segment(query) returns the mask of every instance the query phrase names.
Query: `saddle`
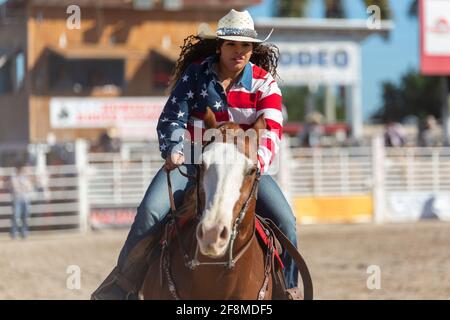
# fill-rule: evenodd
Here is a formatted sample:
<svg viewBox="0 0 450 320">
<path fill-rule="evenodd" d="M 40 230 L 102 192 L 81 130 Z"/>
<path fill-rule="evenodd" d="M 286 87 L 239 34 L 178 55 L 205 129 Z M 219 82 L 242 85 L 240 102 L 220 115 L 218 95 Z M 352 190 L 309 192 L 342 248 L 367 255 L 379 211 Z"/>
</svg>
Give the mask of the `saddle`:
<svg viewBox="0 0 450 320">
<path fill-rule="evenodd" d="M 274 300 L 313 300 L 313 291 L 312 280 L 306 264 L 303 258 L 296 248 L 276 225 L 274 222 L 269 219 L 256 215 L 256 229 L 259 236 L 267 247 L 270 238 L 272 240 L 275 248 L 274 255 L 277 264 L 272 264 L 273 288 L 274 288 L 272 296 Z M 283 271 L 284 267 L 280 257 L 283 251 L 283 248 L 287 251 L 296 264 L 302 278 L 304 297 L 298 287 L 286 289 L 285 284 L 285 279 Z"/>
<path fill-rule="evenodd" d="M 305 262 L 295 247 L 288 239 L 270 219 L 266 219 L 256 215 L 256 232 L 263 249 L 273 246 L 275 250 L 267 250 L 268 254 L 271 252 L 271 269 L 273 284 L 273 291 L 272 298 L 276 300 L 293 300 L 312 299 L 313 295 L 313 290 L 311 278 Z M 140 299 L 139 292 L 150 264 L 156 262 L 161 250 L 161 243 L 175 236 L 174 229 L 168 234 L 165 226 L 162 226 L 157 233 L 148 236 L 140 241 L 130 252 L 122 268 L 115 267 L 113 270 L 94 293 L 92 294 L 91 299 L 96 300 L 109 300 Z M 285 278 L 283 272 L 284 267 L 280 256 L 283 251 L 283 247 L 293 259 L 299 270 L 303 281 L 304 293 L 304 297 L 302 297 L 298 288 L 286 289 Z M 186 204 L 177 209 L 175 215 L 179 217 L 178 224 L 180 229 L 188 222 L 196 217 L 189 202 L 185 202 Z"/>
</svg>

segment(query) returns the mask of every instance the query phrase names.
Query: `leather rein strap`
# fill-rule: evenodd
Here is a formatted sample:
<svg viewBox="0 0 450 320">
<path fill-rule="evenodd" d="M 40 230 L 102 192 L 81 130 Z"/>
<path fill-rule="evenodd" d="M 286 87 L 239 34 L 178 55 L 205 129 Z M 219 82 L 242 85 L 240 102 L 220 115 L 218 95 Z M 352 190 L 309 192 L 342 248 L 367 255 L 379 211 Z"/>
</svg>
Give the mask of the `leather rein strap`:
<svg viewBox="0 0 450 320">
<path fill-rule="evenodd" d="M 282 245 L 288 252 L 296 264 L 299 270 L 302 280 L 303 284 L 304 300 L 313 300 L 313 286 L 311 276 L 305 261 L 301 255 L 295 247 L 279 228 L 278 228 L 274 222 L 269 219 L 264 219 L 270 226 L 272 230 L 275 234 L 277 238 L 281 243 Z"/>
</svg>

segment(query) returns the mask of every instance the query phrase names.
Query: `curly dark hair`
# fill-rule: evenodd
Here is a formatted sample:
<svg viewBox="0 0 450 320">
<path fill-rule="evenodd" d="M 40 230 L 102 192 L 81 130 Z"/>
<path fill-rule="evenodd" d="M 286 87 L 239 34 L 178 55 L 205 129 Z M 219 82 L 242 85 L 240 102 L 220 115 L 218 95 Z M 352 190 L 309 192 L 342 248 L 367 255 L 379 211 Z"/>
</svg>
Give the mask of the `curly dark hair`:
<svg viewBox="0 0 450 320">
<path fill-rule="evenodd" d="M 194 35 L 191 35 L 184 39 L 184 43 L 181 47 L 181 52 L 172 74 L 168 90 L 171 91 L 174 87 L 188 66 L 194 62 L 201 61 L 209 56 L 215 54 L 218 49 L 223 44 L 225 40 L 221 39 L 204 39 Z M 275 78 L 279 77 L 276 70 L 278 65 L 279 49 L 275 45 L 268 43 L 253 43 L 253 52 L 250 61 L 268 72 Z"/>
</svg>

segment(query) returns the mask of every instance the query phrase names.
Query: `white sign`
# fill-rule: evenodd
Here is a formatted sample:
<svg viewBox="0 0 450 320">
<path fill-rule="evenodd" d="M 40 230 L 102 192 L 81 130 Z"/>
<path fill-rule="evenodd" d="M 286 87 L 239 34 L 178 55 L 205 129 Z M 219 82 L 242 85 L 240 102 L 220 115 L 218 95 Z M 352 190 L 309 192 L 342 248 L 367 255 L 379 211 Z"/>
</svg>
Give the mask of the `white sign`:
<svg viewBox="0 0 450 320">
<path fill-rule="evenodd" d="M 164 0 L 164 9 L 169 10 L 181 10 L 183 7 L 183 1 L 181 0 Z"/>
<path fill-rule="evenodd" d="M 424 26 L 425 30 L 424 49 L 426 54 L 438 56 L 450 56 L 450 0 L 426 0 L 424 14 Z"/>
<path fill-rule="evenodd" d="M 134 0 L 133 3 L 133 8 L 137 10 L 148 10 L 153 9 L 154 5 L 154 0 Z"/>
<path fill-rule="evenodd" d="M 406 221 L 416 221 L 421 219 L 436 218 L 442 220 L 450 220 L 450 194 L 446 193 L 414 192 L 390 192 L 387 197 L 386 220 L 394 222 L 399 221 L 403 222 Z"/>
<path fill-rule="evenodd" d="M 358 44 L 350 42 L 306 42 L 298 43 L 278 42 L 276 44 L 280 51 L 280 57 L 278 67 L 278 72 L 282 80 L 281 85 L 288 85 L 331 84 L 338 85 L 351 85 L 359 82 L 360 76 L 360 49 Z"/>
<path fill-rule="evenodd" d="M 108 98 L 58 98 L 50 98 L 50 121 L 51 127 L 56 129 L 75 128 L 114 128 L 118 129 L 118 134 L 125 139 L 157 139 L 156 128 L 159 117 L 167 100 L 167 97 L 130 97 Z"/>
</svg>

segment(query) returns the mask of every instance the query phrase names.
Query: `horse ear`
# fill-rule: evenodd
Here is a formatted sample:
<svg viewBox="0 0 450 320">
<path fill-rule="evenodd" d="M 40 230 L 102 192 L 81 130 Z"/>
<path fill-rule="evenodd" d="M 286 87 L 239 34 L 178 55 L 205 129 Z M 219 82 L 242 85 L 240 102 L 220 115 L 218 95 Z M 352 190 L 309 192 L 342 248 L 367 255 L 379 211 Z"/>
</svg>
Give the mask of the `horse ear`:
<svg viewBox="0 0 450 320">
<path fill-rule="evenodd" d="M 206 113 L 203 120 L 204 120 L 205 125 L 206 129 L 210 129 L 217 128 L 217 124 L 216 119 L 214 113 L 209 106 L 206 109 Z"/>
<path fill-rule="evenodd" d="M 264 118 L 264 114 L 261 114 L 257 119 L 255 123 L 253 125 L 253 129 L 258 133 L 258 137 L 261 129 L 262 130 L 266 129 L 266 122 Z"/>
</svg>

